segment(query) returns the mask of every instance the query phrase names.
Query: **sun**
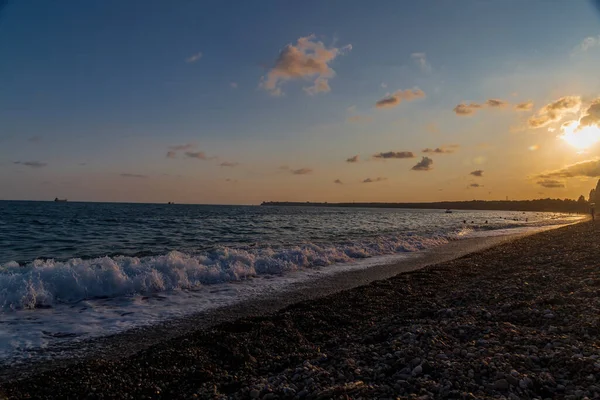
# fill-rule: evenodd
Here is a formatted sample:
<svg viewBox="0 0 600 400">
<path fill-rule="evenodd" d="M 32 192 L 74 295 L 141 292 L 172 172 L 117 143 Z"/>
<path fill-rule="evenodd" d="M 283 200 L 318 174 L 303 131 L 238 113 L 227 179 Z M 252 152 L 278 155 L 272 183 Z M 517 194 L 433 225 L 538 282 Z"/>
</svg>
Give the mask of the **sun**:
<svg viewBox="0 0 600 400">
<path fill-rule="evenodd" d="M 600 141 L 600 128 L 595 125 L 591 125 L 580 127 L 579 121 L 573 121 L 565 124 L 561 127 L 562 133 L 559 137 L 572 146 L 579 150 L 583 150 L 587 149 L 596 143 Z"/>
</svg>

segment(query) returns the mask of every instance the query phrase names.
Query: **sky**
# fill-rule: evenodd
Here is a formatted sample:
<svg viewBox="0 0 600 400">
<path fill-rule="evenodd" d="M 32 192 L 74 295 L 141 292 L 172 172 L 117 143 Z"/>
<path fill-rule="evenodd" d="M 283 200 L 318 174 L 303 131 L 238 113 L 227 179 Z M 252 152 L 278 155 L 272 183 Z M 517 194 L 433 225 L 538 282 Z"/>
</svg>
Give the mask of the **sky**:
<svg viewBox="0 0 600 400">
<path fill-rule="evenodd" d="M 592 1 L 529 0 L 401 1 L 316 0 L 291 2 L 275 0 L 249 1 L 214 0 L 165 2 L 161 0 L 7 1 L 0 10 L 0 199 L 93 201 L 257 204 L 263 201 L 393 202 L 492 199 L 575 198 L 588 193 L 600 176 L 600 8 Z"/>
</svg>

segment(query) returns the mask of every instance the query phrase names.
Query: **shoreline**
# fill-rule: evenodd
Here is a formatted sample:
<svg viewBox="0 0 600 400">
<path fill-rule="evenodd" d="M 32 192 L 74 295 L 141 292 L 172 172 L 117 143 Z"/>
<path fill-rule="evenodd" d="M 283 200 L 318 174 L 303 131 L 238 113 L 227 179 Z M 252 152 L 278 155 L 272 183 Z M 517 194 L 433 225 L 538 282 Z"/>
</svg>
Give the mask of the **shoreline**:
<svg viewBox="0 0 600 400">
<path fill-rule="evenodd" d="M 446 262 L 505 243 L 548 230 L 558 229 L 561 227 L 552 227 L 529 232 L 521 232 L 498 236 L 475 237 L 453 241 L 444 245 L 413 254 L 408 254 L 407 258 L 392 263 L 380 264 L 360 269 L 341 270 L 333 273 L 324 273 L 317 279 L 297 282 L 293 283 L 281 292 L 264 294 L 248 302 L 242 302 L 217 308 L 162 322 L 158 324 L 136 328 L 112 335 L 88 339 L 81 342 L 60 345 L 39 352 L 50 354 L 50 360 L 41 360 L 0 367 L 0 379 L 5 381 L 17 377 L 21 378 L 82 362 L 98 359 L 114 361 L 132 356 L 150 347 L 172 339 L 198 331 L 209 329 L 220 324 L 233 322 L 239 319 L 269 315 L 298 303 L 317 299 L 401 274 Z M 61 354 L 66 351 L 70 353 L 68 358 Z"/>
</svg>

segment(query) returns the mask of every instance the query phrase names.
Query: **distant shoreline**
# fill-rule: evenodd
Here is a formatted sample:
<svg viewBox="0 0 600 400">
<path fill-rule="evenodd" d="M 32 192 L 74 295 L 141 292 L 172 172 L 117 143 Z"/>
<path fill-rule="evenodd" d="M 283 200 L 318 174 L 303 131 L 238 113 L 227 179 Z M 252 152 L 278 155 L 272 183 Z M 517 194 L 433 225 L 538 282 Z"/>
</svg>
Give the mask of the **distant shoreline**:
<svg viewBox="0 0 600 400">
<path fill-rule="evenodd" d="M 536 199 L 538 200 L 490 201 L 477 200 L 469 201 L 456 201 L 401 203 L 367 202 L 348 202 L 340 203 L 318 202 L 280 202 L 270 201 L 261 203 L 261 206 L 294 207 L 329 207 L 352 208 L 390 208 L 413 209 L 433 209 L 448 210 L 513 211 L 552 212 L 577 213 L 587 214 L 589 211 L 589 206 L 588 202 L 580 202 L 568 199 L 563 200 L 557 199 Z"/>
</svg>

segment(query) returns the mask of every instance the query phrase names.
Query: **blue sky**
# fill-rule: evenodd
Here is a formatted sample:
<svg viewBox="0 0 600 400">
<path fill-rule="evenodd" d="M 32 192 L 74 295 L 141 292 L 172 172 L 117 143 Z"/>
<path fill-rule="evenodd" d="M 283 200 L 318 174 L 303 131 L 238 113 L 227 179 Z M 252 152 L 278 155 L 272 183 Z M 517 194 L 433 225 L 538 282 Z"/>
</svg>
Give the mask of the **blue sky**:
<svg viewBox="0 0 600 400">
<path fill-rule="evenodd" d="M 594 160 L 598 153 L 594 145 L 577 152 L 554 134 L 527 127 L 527 119 L 545 105 L 565 96 L 580 96 L 582 112 L 599 94 L 600 45 L 595 42 L 581 50 L 586 37 L 600 42 L 600 13 L 591 1 L 376 1 L 257 1 L 101 1 L 22 2 L 8 1 L 0 17 L 0 199 L 45 199 L 63 196 L 75 200 L 120 201 L 172 201 L 196 203 L 256 203 L 262 200 L 389 201 L 521 197 L 570 197 L 586 192 L 593 174 L 564 178 L 554 187 L 540 187 L 535 176 L 579 162 Z M 325 64 L 328 89 L 310 95 L 306 90 L 320 75 L 306 75 L 277 81 L 283 95 L 275 95 L 263 85 L 288 44 L 300 49 L 300 37 L 336 55 Z M 452 154 L 435 154 L 431 171 L 410 170 L 422 158 L 421 149 L 457 144 Z M 465 117 L 452 112 L 462 102 L 484 103 L 489 98 L 503 101 L 503 110 L 482 109 Z M 404 100 L 392 108 L 376 108 L 376 102 L 401 90 L 421 90 L 425 96 Z M 412 151 L 415 159 L 375 160 L 372 155 L 388 151 Z M 179 150 L 175 159 L 165 156 L 170 147 L 190 144 L 190 152 L 204 152 L 204 160 L 187 156 Z M 533 101 L 529 114 L 510 111 L 516 103 Z M 485 185 L 480 178 L 476 189 L 470 170 L 486 169 Z M 361 163 L 345 163 L 346 159 L 358 153 Z M 365 187 L 363 179 L 383 178 Z M 298 169 L 312 170 L 304 174 L 288 173 Z"/>
</svg>

